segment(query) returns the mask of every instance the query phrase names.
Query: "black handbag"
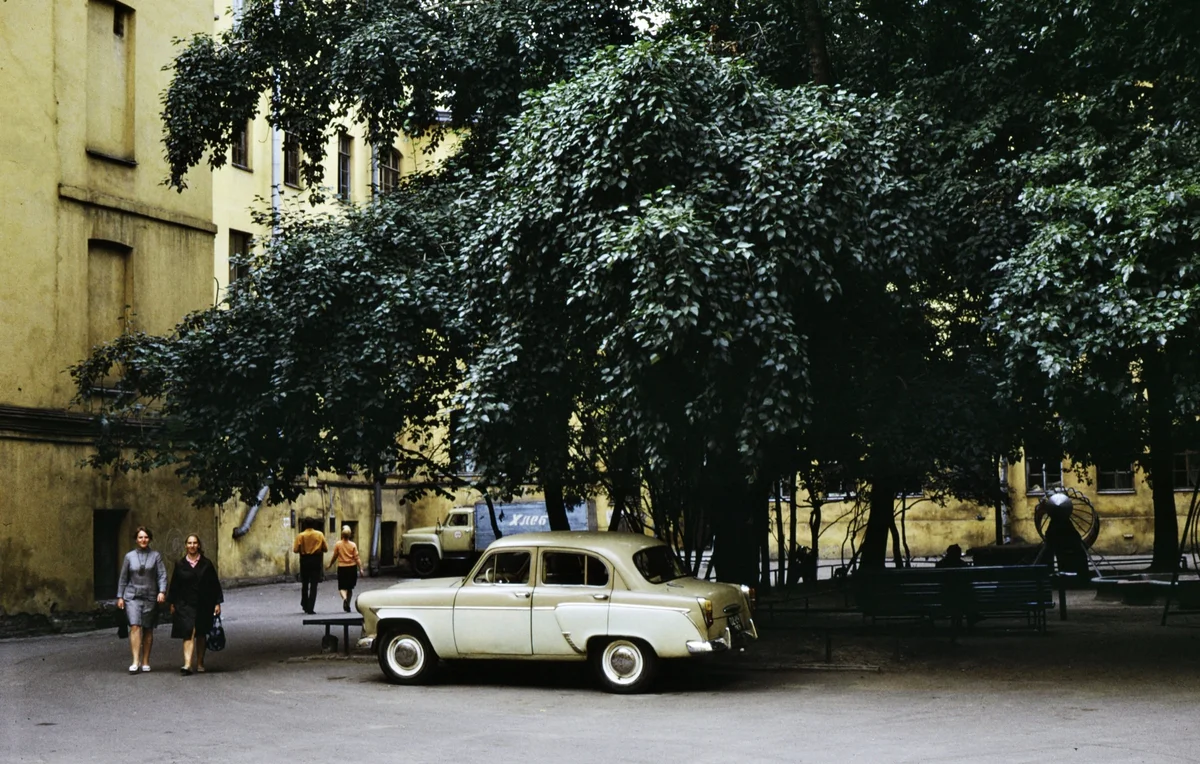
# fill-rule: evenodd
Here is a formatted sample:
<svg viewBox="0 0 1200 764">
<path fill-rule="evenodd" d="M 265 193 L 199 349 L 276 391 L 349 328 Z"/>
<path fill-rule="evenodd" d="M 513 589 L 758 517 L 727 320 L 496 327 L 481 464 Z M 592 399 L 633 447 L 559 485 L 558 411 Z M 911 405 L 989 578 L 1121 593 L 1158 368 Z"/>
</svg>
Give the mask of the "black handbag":
<svg viewBox="0 0 1200 764">
<path fill-rule="evenodd" d="M 120 609 L 118 615 L 119 622 L 117 629 L 117 635 L 119 639 L 127 639 L 129 636 L 129 629 L 128 618 L 125 610 Z"/>
<path fill-rule="evenodd" d="M 226 635 L 221 620 L 220 616 L 216 616 L 210 629 L 205 637 L 207 649 L 214 652 L 218 652 L 222 650 L 226 647 Z"/>
</svg>

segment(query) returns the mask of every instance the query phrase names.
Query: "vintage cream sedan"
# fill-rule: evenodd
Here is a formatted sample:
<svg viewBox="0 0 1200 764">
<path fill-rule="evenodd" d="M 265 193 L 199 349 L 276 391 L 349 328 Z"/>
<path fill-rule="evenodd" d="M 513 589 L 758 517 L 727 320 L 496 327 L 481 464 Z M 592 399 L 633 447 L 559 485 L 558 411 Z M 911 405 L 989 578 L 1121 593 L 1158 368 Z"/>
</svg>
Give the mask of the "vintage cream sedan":
<svg viewBox="0 0 1200 764">
<path fill-rule="evenodd" d="M 374 649 L 385 677 L 393 683 L 412 684 L 426 681 L 440 659 L 514 659 L 591 661 L 601 685 L 611 692 L 632 693 L 649 688 L 661 660 L 687 658 L 738 649 L 757 634 L 752 618 L 750 590 L 743 586 L 702 581 L 688 575 L 667 544 L 645 535 L 605 532 L 550 532 L 511 535 L 493 542 L 466 577 L 404 582 L 386 589 L 363 592 L 356 603 L 365 620 L 359 649 Z"/>
</svg>

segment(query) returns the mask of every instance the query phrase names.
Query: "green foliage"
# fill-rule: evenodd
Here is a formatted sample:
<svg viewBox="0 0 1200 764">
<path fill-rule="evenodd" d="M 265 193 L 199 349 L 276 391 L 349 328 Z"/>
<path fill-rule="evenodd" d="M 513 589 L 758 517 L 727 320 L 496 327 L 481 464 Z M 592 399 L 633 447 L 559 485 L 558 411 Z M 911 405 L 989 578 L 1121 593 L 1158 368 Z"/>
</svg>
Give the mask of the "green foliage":
<svg viewBox="0 0 1200 764">
<path fill-rule="evenodd" d="M 468 165 L 491 150 L 497 133 L 520 108 L 520 93 L 563 78 L 597 46 L 628 41 L 632 35 L 631 16 L 637 3 L 560 0 L 511 0 L 432 3 L 404 0 L 247 0 L 240 22 L 220 36 L 199 35 L 190 40 L 171 67 L 174 77 L 162 101 L 171 186 L 183 189 L 185 173 L 208 157 L 211 167 L 222 166 L 235 131 L 258 113 L 261 94 L 270 93 L 269 124 L 295 136 L 302 150 L 301 171 L 306 186 L 317 189 L 324 175 L 321 163 L 329 138 L 349 120 L 364 126 L 370 144 L 390 148 L 399 131 L 440 139 L 447 130 L 468 131 L 466 151 L 459 160 Z"/>
<path fill-rule="evenodd" d="M 499 148 L 505 162 L 481 183 L 472 200 L 480 222 L 468 239 L 461 277 L 469 292 L 465 323 L 479 328 L 480 346 L 472 359 L 464 394 L 464 435 L 479 447 L 478 459 L 497 480 L 519 476 L 526 465 L 545 467 L 546 447 L 580 410 L 596 405 L 620 422 L 647 470 L 676 468 L 689 462 L 719 473 L 718 463 L 752 481 L 772 444 L 804 426 L 810 415 L 810 332 L 824 312 L 839 310 L 845 294 L 866 288 L 880 302 L 899 306 L 919 253 L 928 247 L 919 190 L 906 172 L 921 151 L 901 111 L 886 101 L 818 90 L 780 91 L 765 85 L 746 67 L 711 57 L 695 44 L 641 44 L 603 52 L 576 78 L 537 95 Z"/>
<path fill-rule="evenodd" d="M 443 299 L 455 244 L 444 235 L 455 226 L 436 190 L 408 187 L 385 202 L 339 219 L 311 217 L 285 221 L 280 237 L 263 251 L 249 278 L 232 285 L 224 305 L 188 316 L 169 339 L 133 336 L 119 340 L 74 369 L 81 401 L 93 400 L 94 386 L 113 371 L 119 372 L 118 396 L 100 398 L 106 418 L 150 420 L 164 424 L 157 437 L 136 443 L 140 450 L 121 467 L 145 469 L 176 462 L 179 475 L 191 483 L 196 503 L 224 502 L 236 493 L 250 501 L 260 485 L 270 484 L 274 500 L 295 498 L 307 474 L 360 471 L 375 477 L 447 471 L 447 456 L 430 447 L 432 435 L 446 424 L 444 410 L 459 373 Z M 121 448 L 135 445 L 124 430 L 110 432 L 95 461 L 122 459 Z"/>
</svg>

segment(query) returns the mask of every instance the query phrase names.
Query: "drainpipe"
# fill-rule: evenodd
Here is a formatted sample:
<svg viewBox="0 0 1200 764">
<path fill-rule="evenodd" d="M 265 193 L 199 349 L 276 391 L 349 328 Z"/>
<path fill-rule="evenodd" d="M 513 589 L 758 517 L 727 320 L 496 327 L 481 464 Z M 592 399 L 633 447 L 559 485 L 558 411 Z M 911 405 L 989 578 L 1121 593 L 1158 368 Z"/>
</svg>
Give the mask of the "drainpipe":
<svg viewBox="0 0 1200 764">
<path fill-rule="evenodd" d="M 282 132 L 274 126 L 271 130 L 271 198 L 272 220 L 272 238 L 278 236 L 280 228 L 279 223 L 281 207 L 282 139 Z M 279 78 L 276 74 L 273 85 L 274 95 L 277 103 L 280 93 Z M 277 18 L 281 12 L 281 0 L 275 0 L 274 7 L 274 13 Z"/>
<path fill-rule="evenodd" d="M 382 509 L 382 483 L 379 479 L 374 484 L 374 513 L 373 530 L 369 562 L 370 575 L 375 576 L 379 574 L 380 544 Z"/>
<path fill-rule="evenodd" d="M 234 529 L 232 533 L 234 539 L 240 538 L 248 533 L 251 526 L 255 519 L 259 509 L 265 500 L 269 492 L 269 487 L 264 485 L 257 494 L 256 502 L 249 507 L 243 522 L 239 527 Z"/>
</svg>

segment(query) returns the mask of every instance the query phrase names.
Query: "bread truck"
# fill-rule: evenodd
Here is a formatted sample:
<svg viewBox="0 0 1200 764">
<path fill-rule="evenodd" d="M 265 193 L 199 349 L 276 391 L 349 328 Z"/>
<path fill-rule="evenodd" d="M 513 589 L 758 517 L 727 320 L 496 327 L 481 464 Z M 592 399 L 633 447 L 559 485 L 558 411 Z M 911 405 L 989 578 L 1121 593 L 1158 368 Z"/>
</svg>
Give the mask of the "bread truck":
<svg viewBox="0 0 1200 764">
<path fill-rule="evenodd" d="M 408 560 L 412 570 L 418 577 L 427 578 L 436 575 L 446 563 L 455 562 L 465 565 L 473 563 L 487 546 L 496 539 L 486 503 L 480 502 L 471 507 L 456 507 L 434 526 L 409 529 L 401 538 L 401 554 Z M 541 501 L 495 503 L 496 522 L 502 536 L 550 530 L 545 504 Z M 596 530 L 596 507 L 591 501 L 567 507 L 567 519 L 571 530 Z"/>
</svg>

